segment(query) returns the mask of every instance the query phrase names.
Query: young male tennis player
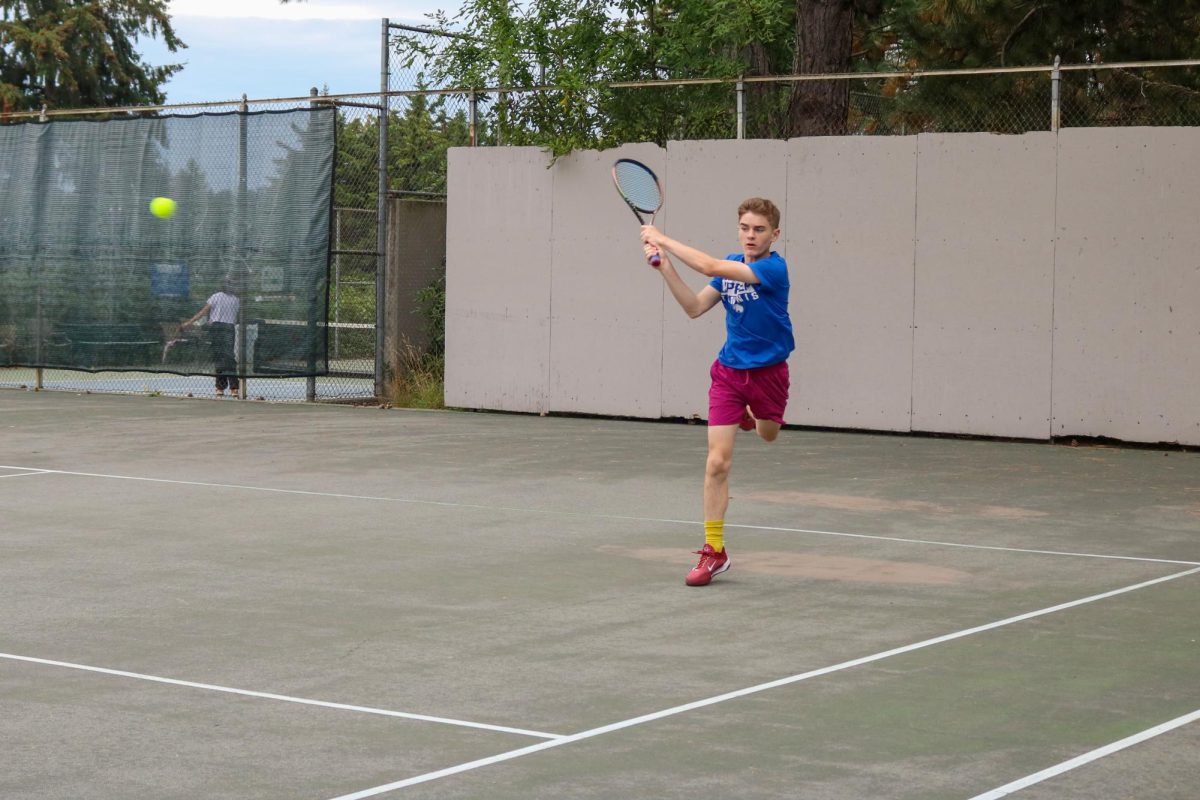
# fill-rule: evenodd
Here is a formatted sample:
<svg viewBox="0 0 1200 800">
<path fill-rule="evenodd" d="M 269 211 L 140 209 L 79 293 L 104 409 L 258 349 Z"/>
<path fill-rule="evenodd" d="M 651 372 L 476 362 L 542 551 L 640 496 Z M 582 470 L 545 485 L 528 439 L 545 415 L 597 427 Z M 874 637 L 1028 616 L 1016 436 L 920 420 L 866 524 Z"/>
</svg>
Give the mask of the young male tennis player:
<svg viewBox="0 0 1200 800">
<path fill-rule="evenodd" d="M 650 224 L 640 229 L 646 255 L 662 254 L 658 269 L 675 299 L 691 318 L 697 318 L 721 302 L 725 307 L 727 338 L 710 370 L 707 460 L 703 496 L 705 543 L 698 552 L 700 562 L 685 577 L 688 586 L 703 586 L 730 567 L 730 557 L 724 545 L 724 520 L 729 500 L 728 481 L 737 429 L 754 430 L 767 443 L 775 440 L 782 425 L 790 385 L 787 359 L 795 344 L 788 310 L 789 278 L 785 260 L 771 248 L 779 236 L 780 211 L 772 201 L 761 198 L 749 198 L 738 207 L 738 236 L 742 251 L 720 260 L 667 236 Z M 695 294 L 673 267 L 671 256 L 712 280 Z"/>
</svg>

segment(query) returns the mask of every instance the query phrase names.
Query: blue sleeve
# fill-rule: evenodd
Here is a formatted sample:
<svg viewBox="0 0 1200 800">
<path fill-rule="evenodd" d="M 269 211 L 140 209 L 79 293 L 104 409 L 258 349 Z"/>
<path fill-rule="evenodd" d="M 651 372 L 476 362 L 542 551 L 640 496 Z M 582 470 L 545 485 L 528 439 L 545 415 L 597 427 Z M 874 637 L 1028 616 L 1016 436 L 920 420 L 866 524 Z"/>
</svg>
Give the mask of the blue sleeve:
<svg viewBox="0 0 1200 800">
<path fill-rule="evenodd" d="M 759 279 L 764 288 L 771 290 L 785 289 L 789 287 L 789 282 L 786 262 L 783 258 L 773 251 L 769 257 L 749 265 Z"/>
</svg>

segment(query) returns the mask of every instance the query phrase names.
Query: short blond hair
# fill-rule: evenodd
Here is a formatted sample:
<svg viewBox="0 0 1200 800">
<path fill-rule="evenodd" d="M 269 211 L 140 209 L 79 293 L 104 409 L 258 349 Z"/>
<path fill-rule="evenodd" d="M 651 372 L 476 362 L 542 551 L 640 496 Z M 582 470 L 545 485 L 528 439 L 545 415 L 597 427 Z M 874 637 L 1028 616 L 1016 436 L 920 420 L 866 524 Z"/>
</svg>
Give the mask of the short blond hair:
<svg viewBox="0 0 1200 800">
<path fill-rule="evenodd" d="M 764 217 L 769 221 L 773 230 L 780 227 L 781 213 L 779 209 L 771 200 L 759 197 L 752 197 L 742 202 L 738 209 L 737 215 L 739 220 L 746 212 L 754 213 Z"/>
</svg>

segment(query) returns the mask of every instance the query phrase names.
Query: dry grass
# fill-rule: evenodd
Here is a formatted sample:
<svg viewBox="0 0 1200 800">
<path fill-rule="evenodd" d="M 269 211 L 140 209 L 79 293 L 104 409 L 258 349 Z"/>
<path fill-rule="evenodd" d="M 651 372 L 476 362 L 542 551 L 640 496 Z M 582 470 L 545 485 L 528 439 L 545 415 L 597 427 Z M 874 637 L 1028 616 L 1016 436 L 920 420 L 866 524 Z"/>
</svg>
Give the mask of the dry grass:
<svg viewBox="0 0 1200 800">
<path fill-rule="evenodd" d="M 409 408 L 441 409 L 445 407 L 444 400 L 444 357 L 421 352 L 407 346 L 398 360 L 397 374 L 392 377 L 390 389 L 391 404 L 396 407 Z"/>
</svg>

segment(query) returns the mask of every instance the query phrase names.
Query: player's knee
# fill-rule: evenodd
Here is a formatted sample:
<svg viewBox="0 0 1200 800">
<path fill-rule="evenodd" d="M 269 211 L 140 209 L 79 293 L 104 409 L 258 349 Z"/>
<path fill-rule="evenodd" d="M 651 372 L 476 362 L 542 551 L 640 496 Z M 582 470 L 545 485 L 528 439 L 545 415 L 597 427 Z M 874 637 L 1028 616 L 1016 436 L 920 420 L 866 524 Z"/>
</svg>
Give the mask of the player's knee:
<svg viewBox="0 0 1200 800">
<path fill-rule="evenodd" d="M 778 424 L 769 422 L 765 423 L 760 420 L 756 429 L 757 435 L 766 442 L 774 442 L 778 436 L 780 429 Z"/>
<path fill-rule="evenodd" d="M 729 473 L 732 462 L 732 454 L 724 451 L 710 451 L 706 465 L 706 472 L 709 477 L 721 478 L 725 476 Z"/>
</svg>

